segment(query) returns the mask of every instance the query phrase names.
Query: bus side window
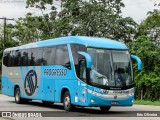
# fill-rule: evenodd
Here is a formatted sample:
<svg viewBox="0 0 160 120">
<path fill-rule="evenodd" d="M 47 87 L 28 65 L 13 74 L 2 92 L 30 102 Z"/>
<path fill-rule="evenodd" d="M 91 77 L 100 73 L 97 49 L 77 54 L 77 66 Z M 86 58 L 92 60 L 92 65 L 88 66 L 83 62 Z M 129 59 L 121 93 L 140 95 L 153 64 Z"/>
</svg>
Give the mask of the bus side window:
<svg viewBox="0 0 160 120">
<path fill-rule="evenodd" d="M 9 65 L 7 66 L 11 67 L 14 66 L 14 51 L 10 51 L 9 60 Z"/>
<path fill-rule="evenodd" d="M 23 66 L 30 66 L 31 54 L 31 50 L 27 49 L 22 51 L 21 64 Z"/>
<path fill-rule="evenodd" d="M 68 53 L 67 45 L 58 45 L 56 48 L 56 55 L 55 64 L 58 65 L 62 65 L 68 68 L 70 68 L 69 54 Z"/>
<path fill-rule="evenodd" d="M 86 64 L 85 60 L 81 60 L 79 61 L 80 75 L 80 79 L 83 79 L 81 80 L 86 81 Z"/>
<path fill-rule="evenodd" d="M 27 54 L 25 50 L 22 51 L 21 64 L 22 66 L 26 66 L 27 64 Z"/>
<path fill-rule="evenodd" d="M 14 66 L 20 66 L 21 58 L 21 54 L 20 50 L 16 50 L 15 53 L 14 62 Z"/>
<path fill-rule="evenodd" d="M 6 66 L 8 66 L 9 62 L 9 54 L 10 54 L 7 50 L 5 53 L 4 51 L 3 64 Z"/>
<path fill-rule="evenodd" d="M 54 60 L 55 62 L 55 56 L 56 46 L 51 46 L 53 47 L 48 47 L 44 48 L 43 61 L 43 65 L 54 65 L 55 64 Z"/>
<path fill-rule="evenodd" d="M 32 48 L 31 57 L 31 65 L 34 66 L 41 66 L 42 65 L 43 53 L 43 48 L 34 48 L 33 50 Z"/>
<path fill-rule="evenodd" d="M 26 57 L 27 61 L 27 66 L 30 66 L 31 64 L 31 50 L 29 49 L 27 50 L 26 51 L 27 57 L 26 55 L 27 59 Z"/>
<path fill-rule="evenodd" d="M 86 47 L 83 45 L 75 44 L 71 44 L 72 56 L 73 56 L 74 64 L 76 71 L 77 76 L 79 79 L 81 75 L 82 76 L 81 74 L 80 76 L 80 68 L 79 63 L 79 59 L 84 59 L 84 56 L 79 55 L 78 52 L 79 51 L 86 51 Z"/>
</svg>

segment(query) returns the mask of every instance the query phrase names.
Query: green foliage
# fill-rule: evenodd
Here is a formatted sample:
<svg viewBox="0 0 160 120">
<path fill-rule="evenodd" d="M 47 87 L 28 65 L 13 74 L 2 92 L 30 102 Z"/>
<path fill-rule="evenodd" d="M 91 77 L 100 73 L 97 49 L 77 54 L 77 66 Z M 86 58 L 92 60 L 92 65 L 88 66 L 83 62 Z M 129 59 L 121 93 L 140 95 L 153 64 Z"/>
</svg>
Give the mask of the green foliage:
<svg viewBox="0 0 160 120">
<path fill-rule="evenodd" d="M 43 21 L 38 22 L 43 25 L 41 27 L 37 27 L 39 32 L 43 35 L 39 37 L 40 39 L 45 38 L 50 38 L 63 36 L 74 35 L 94 36 L 111 38 L 126 42 L 132 41 L 136 32 L 137 25 L 132 18 L 124 18 L 120 15 L 121 11 L 121 7 L 124 7 L 122 0 L 106 0 L 108 1 L 102 0 L 98 0 L 100 1 L 94 0 L 87 1 L 77 0 L 57 0 L 59 3 L 61 9 L 60 11 L 56 11 L 56 7 L 54 6 L 55 2 L 56 1 L 50 2 L 47 0 L 28 0 L 27 3 L 27 7 L 34 7 L 38 9 L 42 12 L 43 17 L 42 15 L 41 17 Z M 44 14 L 44 10 L 48 9 L 48 7 L 51 8 L 51 12 L 47 14 Z M 51 35 L 49 36 L 44 36 L 46 35 Z M 47 31 L 49 32 L 44 32 Z"/>
<path fill-rule="evenodd" d="M 135 103 L 133 104 L 143 105 L 147 105 L 160 106 L 160 101 L 153 101 L 155 102 L 151 101 L 143 101 L 145 100 L 141 101 L 137 100 L 133 102 Z"/>
<path fill-rule="evenodd" d="M 149 15 L 140 25 L 139 28 L 139 32 L 136 34 L 139 36 L 144 35 L 148 36 L 152 38 L 152 41 L 156 42 L 155 43 L 160 45 L 160 27 L 159 29 L 160 21 L 160 12 L 159 10 L 155 10 L 152 12 L 153 11 L 148 12 L 148 16 Z"/>
<path fill-rule="evenodd" d="M 136 97 L 137 99 L 152 100 L 152 101 L 156 100 L 160 100 L 160 31 L 159 27 L 160 23 L 160 12 L 159 10 L 149 11 L 148 14 L 149 16 L 141 23 L 138 29 L 137 38 L 138 39 L 134 42 L 130 43 L 131 52 L 134 54 L 138 55 L 142 60 L 143 62 L 143 70 L 140 72 L 136 71 L 135 73 L 136 89 Z"/>
<path fill-rule="evenodd" d="M 8 24 L 6 28 L 7 28 L 6 31 L 6 37 L 5 42 L 4 39 L 3 34 L 1 34 L 0 39 L 0 73 L 1 75 L 1 71 L 2 59 L 1 60 L 3 53 L 3 42 L 4 44 L 4 46 L 5 48 L 17 46 L 18 44 L 18 42 L 14 40 L 13 40 L 11 36 L 13 31 L 12 32 L 13 25 L 12 24 Z M 3 26 L 0 26 L 0 33 L 3 33 Z"/>
<path fill-rule="evenodd" d="M 61 24 L 63 26 L 59 26 L 59 31 L 58 31 L 60 36 L 73 35 L 77 35 L 94 36 L 110 38 L 119 40 L 127 42 L 133 39 L 133 36 L 136 31 L 137 24 L 130 18 L 122 18 L 118 9 L 117 6 L 121 7 L 124 5 L 120 6 L 121 0 L 114 1 L 112 0 L 108 1 L 100 0 L 99 1 L 93 0 L 89 2 L 76 1 L 72 0 L 68 1 L 69 0 L 64 0 L 62 5 L 63 7 L 62 11 L 58 14 L 60 15 L 58 20 Z"/>
<path fill-rule="evenodd" d="M 141 90 L 143 90 L 143 99 L 148 100 L 159 100 L 160 98 L 160 61 L 160 47 L 152 42 L 152 41 L 149 37 L 143 36 L 139 36 L 137 40 L 134 42 L 130 42 L 128 45 L 132 54 L 135 54 L 141 58 L 143 63 L 143 70 L 141 71 L 140 72 L 136 70 L 137 66 L 135 65 L 134 64 L 135 74 L 136 92 L 136 97 L 137 99 L 141 99 Z"/>
</svg>

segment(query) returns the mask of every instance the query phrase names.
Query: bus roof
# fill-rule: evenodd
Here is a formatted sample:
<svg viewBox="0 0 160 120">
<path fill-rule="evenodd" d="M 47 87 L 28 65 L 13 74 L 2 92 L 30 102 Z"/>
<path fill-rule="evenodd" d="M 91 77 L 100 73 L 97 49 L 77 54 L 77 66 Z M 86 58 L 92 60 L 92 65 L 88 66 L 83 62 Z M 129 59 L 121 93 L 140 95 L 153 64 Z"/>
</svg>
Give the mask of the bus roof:
<svg viewBox="0 0 160 120">
<path fill-rule="evenodd" d="M 5 51 L 12 50 L 22 49 L 29 48 L 34 48 L 39 47 L 50 46 L 64 44 L 68 44 L 72 43 L 85 45 L 85 46 L 101 48 L 116 49 L 128 49 L 126 45 L 123 43 L 113 40 L 106 38 L 91 37 L 83 36 L 66 36 L 68 37 L 63 37 L 50 39 L 36 42 L 20 46 L 6 49 Z"/>
</svg>

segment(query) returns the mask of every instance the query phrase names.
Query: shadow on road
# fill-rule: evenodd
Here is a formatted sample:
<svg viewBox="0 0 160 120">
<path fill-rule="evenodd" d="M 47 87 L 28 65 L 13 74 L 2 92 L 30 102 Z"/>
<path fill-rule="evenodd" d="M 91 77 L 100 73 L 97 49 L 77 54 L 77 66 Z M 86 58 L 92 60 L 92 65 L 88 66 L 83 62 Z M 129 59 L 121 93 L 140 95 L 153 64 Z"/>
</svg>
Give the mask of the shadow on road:
<svg viewBox="0 0 160 120">
<path fill-rule="evenodd" d="M 45 105 L 42 103 L 38 101 L 33 101 L 29 102 L 23 105 L 28 105 L 40 107 L 49 108 L 55 109 L 52 111 L 49 110 L 50 113 L 51 111 L 53 116 L 55 114 L 57 116 L 66 117 L 70 116 L 68 117 L 73 116 L 90 117 L 95 116 L 100 117 L 111 116 L 111 117 L 119 115 L 117 116 L 124 116 L 128 113 L 125 111 L 108 111 L 107 113 L 103 113 L 101 110 L 94 107 L 95 108 L 89 107 L 75 107 L 75 109 L 74 110 L 70 112 L 64 111 L 63 106 L 63 105 L 58 103 L 57 105 L 57 103 L 50 105 Z M 13 101 L 8 101 L 13 103 L 15 104 L 17 104 Z"/>
</svg>

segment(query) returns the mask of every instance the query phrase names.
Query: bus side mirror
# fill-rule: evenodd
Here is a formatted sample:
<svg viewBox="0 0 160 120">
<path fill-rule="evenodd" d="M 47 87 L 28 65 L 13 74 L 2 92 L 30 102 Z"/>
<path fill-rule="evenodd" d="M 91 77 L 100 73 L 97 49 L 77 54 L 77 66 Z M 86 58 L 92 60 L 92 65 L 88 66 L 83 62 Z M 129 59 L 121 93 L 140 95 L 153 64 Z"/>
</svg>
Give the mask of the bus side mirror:
<svg viewBox="0 0 160 120">
<path fill-rule="evenodd" d="M 78 55 L 79 54 L 85 57 L 86 61 L 86 67 L 90 69 L 91 69 L 92 64 L 92 60 L 90 55 L 88 53 L 84 52 L 78 51 Z"/>
<path fill-rule="evenodd" d="M 142 70 L 142 63 L 141 59 L 137 56 L 133 55 L 131 55 L 131 58 L 136 60 L 138 64 L 138 70 Z"/>
<path fill-rule="evenodd" d="M 90 77 L 90 72 L 92 64 L 92 60 L 90 55 L 88 53 L 84 52 L 78 51 L 78 54 L 82 55 L 82 57 L 83 55 L 85 59 L 80 59 L 79 62 L 80 67 L 79 65 L 80 71 L 80 78 L 85 81 L 86 80 L 88 81 L 86 81 L 89 85 Z"/>
</svg>

